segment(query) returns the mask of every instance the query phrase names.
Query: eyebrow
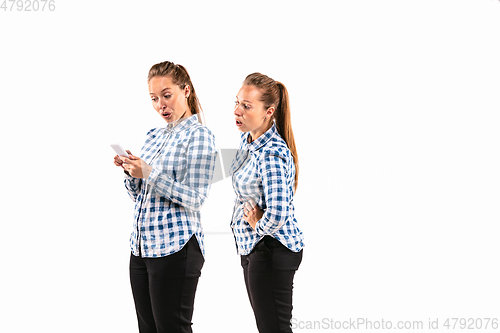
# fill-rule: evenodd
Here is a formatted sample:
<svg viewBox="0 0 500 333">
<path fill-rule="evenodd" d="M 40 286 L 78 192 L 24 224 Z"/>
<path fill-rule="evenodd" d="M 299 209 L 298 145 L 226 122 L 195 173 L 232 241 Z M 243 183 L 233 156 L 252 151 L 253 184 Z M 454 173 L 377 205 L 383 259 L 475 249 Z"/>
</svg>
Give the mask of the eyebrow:
<svg viewBox="0 0 500 333">
<path fill-rule="evenodd" d="M 166 91 L 167 90 L 171 90 L 171 88 L 169 87 L 165 88 L 160 92 L 162 93 Z M 150 92 L 150 95 L 153 95 L 154 93 L 155 92 Z"/>
<path fill-rule="evenodd" d="M 251 104 L 253 103 L 247 100 L 243 100 L 242 102 L 245 102 Z M 238 96 L 236 96 L 237 101 L 238 100 Z"/>
</svg>

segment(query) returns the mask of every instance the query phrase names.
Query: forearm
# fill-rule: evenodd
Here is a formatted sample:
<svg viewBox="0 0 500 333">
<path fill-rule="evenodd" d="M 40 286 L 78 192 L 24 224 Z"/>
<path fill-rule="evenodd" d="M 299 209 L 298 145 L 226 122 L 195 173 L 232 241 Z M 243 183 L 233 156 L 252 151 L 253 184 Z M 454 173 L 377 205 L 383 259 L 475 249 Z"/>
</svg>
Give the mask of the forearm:
<svg viewBox="0 0 500 333">
<path fill-rule="evenodd" d="M 204 186 L 196 186 L 180 183 L 158 169 L 153 168 L 146 183 L 152 186 L 151 187 L 156 194 L 182 206 L 192 211 L 199 211 L 207 197 L 210 185 L 208 181 Z"/>
<path fill-rule="evenodd" d="M 215 161 L 217 152 L 215 148 L 214 137 L 206 128 L 195 131 L 192 135 L 187 146 L 185 153 L 181 152 L 174 154 L 171 153 L 158 160 L 152 167 L 146 181 L 156 193 L 158 195 L 166 198 L 173 202 L 193 211 L 199 211 L 208 195 L 215 165 Z"/>
<path fill-rule="evenodd" d="M 262 236 L 267 235 L 271 235 L 277 232 L 286 222 L 288 214 L 288 207 L 283 211 L 279 211 L 274 207 L 266 209 L 261 219 L 256 223 L 255 229 L 258 234 Z"/>
</svg>

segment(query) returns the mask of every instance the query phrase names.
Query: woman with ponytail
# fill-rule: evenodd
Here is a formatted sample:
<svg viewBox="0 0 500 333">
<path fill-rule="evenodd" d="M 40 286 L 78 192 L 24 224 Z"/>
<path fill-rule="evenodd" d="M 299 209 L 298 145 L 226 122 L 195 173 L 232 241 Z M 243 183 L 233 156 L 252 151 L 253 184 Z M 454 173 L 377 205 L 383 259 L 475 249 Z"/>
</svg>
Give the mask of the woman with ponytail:
<svg viewBox="0 0 500 333">
<path fill-rule="evenodd" d="M 260 73 L 254 73 L 247 76 L 237 96 L 234 113 L 236 126 L 242 133 L 240 147 L 231 167 L 232 181 L 236 197 L 231 226 L 235 238 L 237 251 L 240 256 L 247 291 L 260 333 L 291 332 L 293 277 L 302 260 L 303 235 L 294 216 L 293 196 L 298 184 L 298 158 L 291 123 L 288 93 L 284 85 Z"/>
<path fill-rule="evenodd" d="M 125 186 L 131 199 L 135 202 L 135 211 L 133 229 L 130 239 L 131 254 L 130 261 L 130 281 L 138 320 L 139 332 L 144 333 L 160 333 L 191 332 L 195 293 L 204 262 L 204 236 L 200 220 L 200 209 L 208 194 L 215 164 L 216 151 L 213 134 L 202 123 L 202 111 L 189 75 L 184 67 L 167 61 L 153 66 L 149 71 L 148 84 L 153 107 L 162 119 L 166 121 L 166 127 L 156 128 L 149 131 L 140 155 L 134 156 L 128 151 L 129 157 L 115 156 L 114 163 L 125 170 Z"/>
</svg>

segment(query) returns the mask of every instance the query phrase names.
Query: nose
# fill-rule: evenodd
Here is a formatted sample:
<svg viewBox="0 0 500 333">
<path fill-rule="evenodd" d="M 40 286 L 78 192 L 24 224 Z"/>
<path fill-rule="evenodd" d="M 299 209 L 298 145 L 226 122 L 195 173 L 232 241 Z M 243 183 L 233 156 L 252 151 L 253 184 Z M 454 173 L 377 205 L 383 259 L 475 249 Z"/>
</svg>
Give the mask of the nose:
<svg viewBox="0 0 500 333">
<path fill-rule="evenodd" d="M 166 109 L 167 105 L 166 106 L 166 101 L 162 98 L 160 98 L 158 105 L 159 109 L 162 110 Z"/>
<path fill-rule="evenodd" d="M 235 106 L 234 115 L 239 116 L 243 115 L 242 114 L 241 109 L 241 104 L 236 104 Z"/>
</svg>

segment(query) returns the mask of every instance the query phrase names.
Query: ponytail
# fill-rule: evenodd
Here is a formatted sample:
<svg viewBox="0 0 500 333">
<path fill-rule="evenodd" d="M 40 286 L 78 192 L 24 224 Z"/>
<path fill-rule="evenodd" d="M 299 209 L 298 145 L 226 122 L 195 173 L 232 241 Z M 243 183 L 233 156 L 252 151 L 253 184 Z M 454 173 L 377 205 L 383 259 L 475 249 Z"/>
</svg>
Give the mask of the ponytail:
<svg viewBox="0 0 500 333">
<path fill-rule="evenodd" d="M 295 193 L 298 185 L 299 165 L 299 161 L 293 132 L 291 124 L 291 115 L 289 103 L 289 99 L 288 92 L 285 86 L 280 82 L 276 81 L 280 94 L 280 101 L 276 109 L 275 114 L 276 126 L 278 131 L 280 135 L 286 143 L 292 155 L 295 166 L 295 178 L 294 191 Z"/>
<path fill-rule="evenodd" d="M 274 119 L 278 132 L 288 146 L 293 158 L 296 170 L 295 174 L 294 193 L 296 190 L 298 185 L 299 163 L 298 156 L 291 124 L 291 116 L 288 92 L 286 88 L 281 82 L 275 81 L 267 76 L 260 73 L 252 73 L 246 77 L 244 84 L 254 86 L 260 89 L 262 94 L 260 100 L 263 102 L 266 109 L 272 106 L 275 106 Z"/>
</svg>

